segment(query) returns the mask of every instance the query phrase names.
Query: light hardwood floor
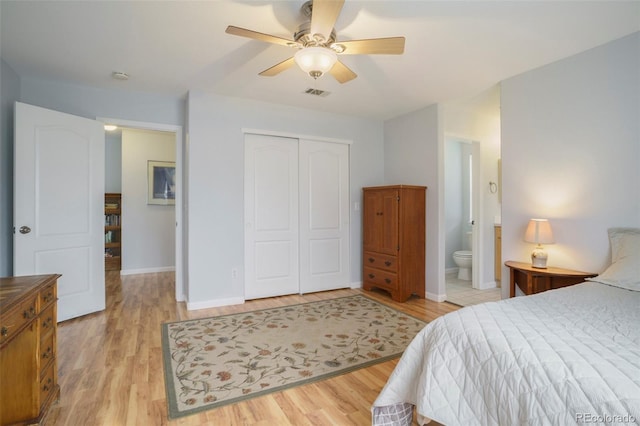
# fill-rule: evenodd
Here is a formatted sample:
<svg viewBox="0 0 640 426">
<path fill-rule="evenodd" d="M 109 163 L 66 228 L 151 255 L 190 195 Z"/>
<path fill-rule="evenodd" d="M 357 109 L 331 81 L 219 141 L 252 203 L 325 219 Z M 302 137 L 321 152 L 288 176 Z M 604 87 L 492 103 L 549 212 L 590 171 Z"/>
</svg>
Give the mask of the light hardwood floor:
<svg viewBox="0 0 640 426">
<path fill-rule="evenodd" d="M 49 425 L 321 425 L 367 425 L 371 423 L 370 407 L 398 361 L 393 360 L 333 378 L 248 400 L 172 421 L 168 420 L 163 374 L 160 323 L 220 315 L 363 293 L 390 306 L 427 321 L 457 309 L 454 305 L 413 298 L 405 303 L 395 303 L 383 292 L 355 290 L 340 290 L 300 296 L 296 295 L 250 301 L 239 305 L 193 311 L 187 311 L 185 303 L 175 303 L 173 273 L 161 273 L 120 277 L 118 271 L 107 273 L 107 307 L 105 311 L 60 323 L 58 328 L 59 380 L 61 388 L 60 401 L 52 406 L 44 424 Z"/>
</svg>

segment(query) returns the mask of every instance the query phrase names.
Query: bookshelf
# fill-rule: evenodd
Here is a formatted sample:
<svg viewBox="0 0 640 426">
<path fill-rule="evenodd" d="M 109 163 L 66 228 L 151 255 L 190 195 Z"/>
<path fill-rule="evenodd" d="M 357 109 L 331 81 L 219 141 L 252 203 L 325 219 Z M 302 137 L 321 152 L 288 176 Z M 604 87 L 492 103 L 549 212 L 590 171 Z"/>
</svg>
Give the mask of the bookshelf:
<svg viewBox="0 0 640 426">
<path fill-rule="evenodd" d="M 105 193 L 105 228 L 105 270 L 121 270 L 121 222 L 122 202 L 120 193 Z"/>
</svg>

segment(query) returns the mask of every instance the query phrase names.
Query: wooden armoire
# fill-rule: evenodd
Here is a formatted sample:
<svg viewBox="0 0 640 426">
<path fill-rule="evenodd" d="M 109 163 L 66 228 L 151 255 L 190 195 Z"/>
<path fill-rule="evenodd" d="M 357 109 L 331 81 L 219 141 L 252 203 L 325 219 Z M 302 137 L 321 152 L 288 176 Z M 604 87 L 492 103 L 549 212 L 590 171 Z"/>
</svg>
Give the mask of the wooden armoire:
<svg viewBox="0 0 640 426">
<path fill-rule="evenodd" d="M 368 290 L 375 288 L 382 289 L 390 293 L 393 300 L 403 302 L 413 294 L 425 298 L 425 212 L 426 186 L 393 185 L 389 186 L 369 187 L 363 188 L 363 289 Z"/>
</svg>

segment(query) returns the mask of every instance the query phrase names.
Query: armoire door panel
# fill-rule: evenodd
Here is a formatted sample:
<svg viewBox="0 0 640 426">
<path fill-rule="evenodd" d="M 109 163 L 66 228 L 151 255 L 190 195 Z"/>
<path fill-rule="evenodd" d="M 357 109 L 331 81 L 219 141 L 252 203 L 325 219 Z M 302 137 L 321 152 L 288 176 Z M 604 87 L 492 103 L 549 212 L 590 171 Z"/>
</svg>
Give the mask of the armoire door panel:
<svg viewBox="0 0 640 426">
<path fill-rule="evenodd" d="M 363 216 L 369 221 L 370 225 L 363 228 L 363 246 L 365 251 L 378 251 L 382 244 L 381 231 L 383 225 L 381 217 L 382 209 L 382 198 L 379 193 L 373 192 L 364 192 L 363 197 Z"/>
<path fill-rule="evenodd" d="M 398 230 L 398 221 L 399 215 L 398 211 L 399 205 L 399 196 L 397 191 L 394 190 L 382 191 L 382 213 L 381 217 L 382 221 L 382 229 L 381 233 L 382 243 L 380 252 L 388 254 L 396 254 L 398 250 L 399 239 Z"/>
</svg>

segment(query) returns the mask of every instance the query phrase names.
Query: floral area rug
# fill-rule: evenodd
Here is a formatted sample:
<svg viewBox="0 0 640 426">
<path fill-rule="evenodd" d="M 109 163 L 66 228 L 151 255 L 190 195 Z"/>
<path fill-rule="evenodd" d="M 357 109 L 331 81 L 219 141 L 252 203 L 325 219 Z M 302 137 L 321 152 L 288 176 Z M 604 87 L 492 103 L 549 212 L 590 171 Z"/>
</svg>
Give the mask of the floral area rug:
<svg viewBox="0 0 640 426">
<path fill-rule="evenodd" d="M 162 324 L 163 357 L 169 416 L 173 419 L 254 397 L 342 374 L 399 356 L 417 333 L 424 327 L 426 323 L 366 297 L 358 295 L 321 301 L 209 318 Z"/>
</svg>

